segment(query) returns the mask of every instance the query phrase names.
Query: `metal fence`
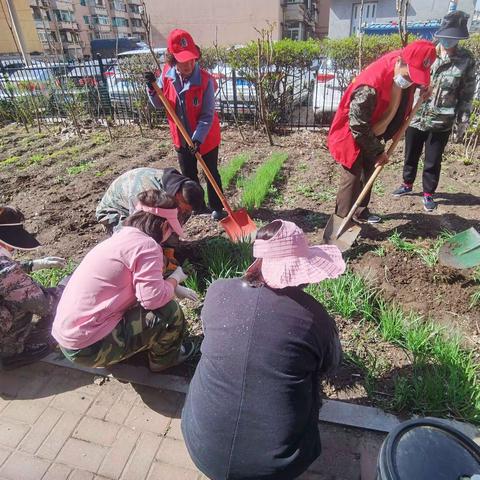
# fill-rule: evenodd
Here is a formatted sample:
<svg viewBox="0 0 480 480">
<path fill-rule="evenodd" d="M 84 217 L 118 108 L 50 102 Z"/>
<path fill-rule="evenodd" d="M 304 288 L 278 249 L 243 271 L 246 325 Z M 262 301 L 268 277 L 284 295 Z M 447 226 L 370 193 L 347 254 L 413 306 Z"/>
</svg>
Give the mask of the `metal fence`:
<svg viewBox="0 0 480 480">
<path fill-rule="evenodd" d="M 115 59 L 97 59 L 97 60 L 73 63 L 61 62 L 37 62 L 25 68 L 20 62 L 0 63 L 0 120 L 26 122 L 38 121 L 59 122 L 69 119 L 77 121 L 87 118 L 109 121 L 116 124 L 131 123 L 154 124 L 164 119 L 164 111 L 155 111 L 149 101 L 139 68 L 133 70 Z M 313 128 L 328 126 L 337 108 L 341 95 L 355 72 L 331 68 L 328 63 L 320 59 L 312 68 L 285 68 L 273 70 L 265 73 L 265 102 L 270 121 L 276 126 L 289 129 L 308 127 Z M 254 72 L 236 71 L 225 64 L 210 70 L 217 83 L 216 108 L 223 122 L 236 121 L 246 123 L 255 123 L 259 121 L 259 95 Z"/>
</svg>

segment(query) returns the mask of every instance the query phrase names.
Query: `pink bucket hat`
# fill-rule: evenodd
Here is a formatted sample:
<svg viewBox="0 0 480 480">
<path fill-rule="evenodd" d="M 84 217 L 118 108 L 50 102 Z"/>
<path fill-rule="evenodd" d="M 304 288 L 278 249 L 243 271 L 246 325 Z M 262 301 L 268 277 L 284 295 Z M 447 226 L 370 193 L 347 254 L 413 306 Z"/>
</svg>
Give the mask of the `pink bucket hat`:
<svg viewBox="0 0 480 480">
<path fill-rule="evenodd" d="M 261 262 L 261 272 L 266 284 L 272 288 L 281 288 L 297 286 L 304 284 L 318 283 L 322 280 L 336 278 L 345 271 L 346 265 L 338 248 L 332 245 L 309 246 L 304 232 L 295 223 L 281 220 L 282 225 L 275 235 L 269 240 L 256 239 L 253 246 L 253 255 L 257 260 L 249 267 L 249 271 L 255 270 Z"/>
<path fill-rule="evenodd" d="M 146 206 L 139 201 L 135 207 L 137 211 L 143 211 L 157 216 L 166 219 L 171 229 L 180 237 L 185 237 L 184 231 L 178 219 L 178 208 L 174 208 L 168 209 L 163 208 Z"/>
</svg>

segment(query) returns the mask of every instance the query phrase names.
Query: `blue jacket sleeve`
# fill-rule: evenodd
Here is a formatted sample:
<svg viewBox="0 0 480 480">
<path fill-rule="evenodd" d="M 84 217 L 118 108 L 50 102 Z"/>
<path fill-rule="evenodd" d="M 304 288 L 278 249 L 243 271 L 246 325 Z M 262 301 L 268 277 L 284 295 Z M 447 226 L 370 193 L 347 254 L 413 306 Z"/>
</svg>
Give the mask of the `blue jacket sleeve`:
<svg viewBox="0 0 480 480">
<path fill-rule="evenodd" d="M 215 104 L 214 87 L 212 78 L 210 78 L 208 84 L 207 88 L 204 93 L 202 103 L 202 108 L 200 116 L 198 120 L 197 126 L 195 131 L 192 136 L 192 140 L 197 142 L 203 143 L 208 134 L 212 125 L 215 111 Z"/>
</svg>

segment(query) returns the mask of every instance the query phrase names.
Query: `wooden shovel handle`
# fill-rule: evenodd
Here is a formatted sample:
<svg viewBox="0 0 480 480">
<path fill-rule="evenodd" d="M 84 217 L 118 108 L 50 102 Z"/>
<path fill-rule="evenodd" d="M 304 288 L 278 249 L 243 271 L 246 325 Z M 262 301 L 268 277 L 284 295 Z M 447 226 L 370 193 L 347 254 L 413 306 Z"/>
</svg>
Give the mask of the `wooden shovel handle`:
<svg viewBox="0 0 480 480">
<path fill-rule="evenodd" d="M 338 238 L 343 232 L 346 226 L 353 216 L 358 207 L 370 190 L 374 182 L 382 170 L 385 165 L 380 165 L 375 168 L 374 172 L 369 179 L 348 214 L 344 219 L 337 232 L 335 238 Z M 420 96 L 415 105 L 412 109 L 409 115 L 400 128 L 394 136 L 390 145 L 386 153 L 387 157 L 390 157 L 393 153 L 398 144 L 404 135 L 414 116 L 423 102 L 423 98 Z"/>
<path fill-rule="evenodd" d="M 194 144 L 190 136 L 174 109 L 164 95 L 162 90 L 155 81 L 152 85 L 156 93 L 159 97 L 168 113 L 171 117 L 188 145 L 194 148 Z M 203 158 L 198 151 L 195 155 L 209 181 L 220 199 L 222 204 L 229 216 L 232 216 L 233 212 L 222 191 L 212 175 Z"/>
</svg>

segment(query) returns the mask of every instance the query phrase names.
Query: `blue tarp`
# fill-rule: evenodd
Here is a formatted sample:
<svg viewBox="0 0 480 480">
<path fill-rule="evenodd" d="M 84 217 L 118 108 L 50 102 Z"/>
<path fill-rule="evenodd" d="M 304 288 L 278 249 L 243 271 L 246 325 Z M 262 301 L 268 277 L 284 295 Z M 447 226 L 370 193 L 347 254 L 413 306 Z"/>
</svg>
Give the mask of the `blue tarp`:
<svg viewBox="0 0 480 480">
<path fill-rule="evenodd" d="M 440 26 L 440 20 L 434 20 L 426 22 L 417 22 L 407 23 L 407 31 L 412 34 L 425 39 L 432 39 L 434 34 Z M 394 23 L 389 23 L 385 24 L 375 23 L 362 28 L 362 32 L 368 35 L 386 35 L 398 33 L 398 24 Z"/>
</svg>

